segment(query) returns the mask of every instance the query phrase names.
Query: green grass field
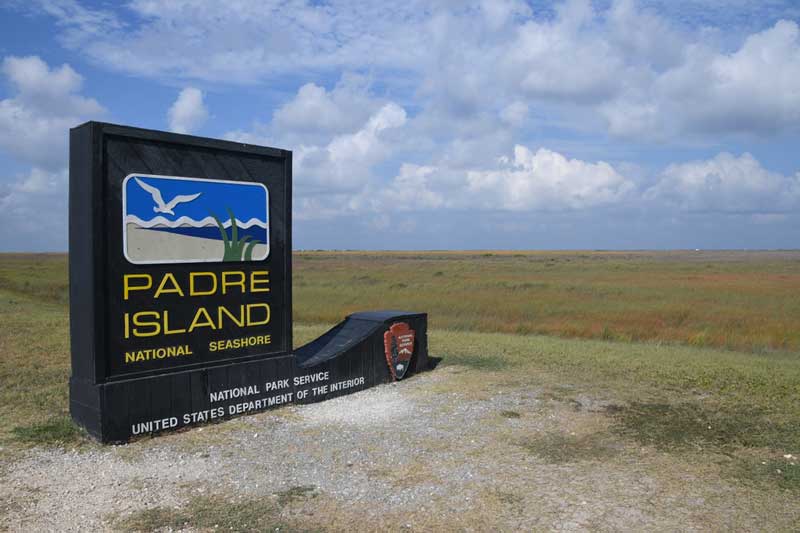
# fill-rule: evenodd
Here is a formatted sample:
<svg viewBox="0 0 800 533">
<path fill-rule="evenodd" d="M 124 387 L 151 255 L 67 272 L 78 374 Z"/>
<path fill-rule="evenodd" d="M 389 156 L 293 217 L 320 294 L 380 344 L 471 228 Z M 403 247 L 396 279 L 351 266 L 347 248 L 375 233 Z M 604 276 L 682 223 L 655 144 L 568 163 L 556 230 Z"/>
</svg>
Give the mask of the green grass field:
<svg viewBox="0 0 800 533">
<path fill-rule="evenodd" d="M 479 392 L 492 384 L 523 384 L 532 377 L 550 384 L 551 396 L 569 403 L 579 390 L 612 399 L 616 432 L 668 451 L 707 449 L 736 458 L 736 470 L 744 477 L 800 491 L 800 466 L 784 464 L 783 455 L 800 451 L 800 252 L 712 252 L 619 253 L 587 252 L 405 253 L 305 252 L 294 254 L 296 343 L 306 342 L 351 311 L 378 308 L 405 308 L 430 312 L 430 353 L 464 369 L 462 381 Z M 69 423 L 67 384 L 69 369 L 67 270 L 65 255 L 6 255 L 0 258 L 0 447 L 20 451 L 33 444 L 92 445 Z"/>
</svg>

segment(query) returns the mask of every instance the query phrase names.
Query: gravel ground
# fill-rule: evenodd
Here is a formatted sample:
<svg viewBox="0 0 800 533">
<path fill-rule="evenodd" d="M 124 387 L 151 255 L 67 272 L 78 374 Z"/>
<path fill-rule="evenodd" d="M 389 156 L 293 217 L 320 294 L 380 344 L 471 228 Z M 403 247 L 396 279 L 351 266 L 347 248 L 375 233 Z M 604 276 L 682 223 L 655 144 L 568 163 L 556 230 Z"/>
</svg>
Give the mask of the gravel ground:
<svg viewBox="0 0 800 533">
<path fill-rule="evenodd" d="M 466 393 L 459 381 L 466 372 L 452 366 L 403 381 L 314 405 L 293 406 L 179 433 L 112 447 L 91 446 L 81 450 L 34 449 L 12 464 L 6 464 L 0 479 L 0 526 L 13 531 L 87 531 L 115 529 L 129 515 L 150 507 L 181 508 L 195 496 L 211 495 L 235 501 L 282 501 L 279 518 L 300 528 L 347 531 L 412 530 L 429 531 L 544 530 L 567 531 L 596 530 L 789 530 L 800 522 L 800 509 L 790 493 L 759 491 L 722 475 L 710 456 L 665 454 L 612 436 L 602 400 L 579 396 L 572 404 L 549 400 L 537 389 L 492 387 L 489 394 Z"/>
</svg>

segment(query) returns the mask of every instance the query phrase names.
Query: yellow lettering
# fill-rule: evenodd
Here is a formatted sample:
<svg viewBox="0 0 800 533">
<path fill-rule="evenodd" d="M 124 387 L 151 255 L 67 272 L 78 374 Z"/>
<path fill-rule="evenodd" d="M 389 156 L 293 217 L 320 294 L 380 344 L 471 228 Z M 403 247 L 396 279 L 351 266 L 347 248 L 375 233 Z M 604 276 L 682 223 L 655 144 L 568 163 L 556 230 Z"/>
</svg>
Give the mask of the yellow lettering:
<svg viewBox="0 0 800 533">
<path fill-rule="evenodd" d="M 222 273 L 222 293 L 227 295 L 227 288 L 237 286 L 241 287 L 242 294 L 246 293 L 245 284 L 245 273 L 240 271 L 226 271 Z M 229 276 L 233 277 L 234 275 L 240 279 L 237 281 L 228 281 Z"/>
<path fill-rule="evenodd" d="M 239 317 L 234 316 L 233 314 L 228 311 L 228 309 L 223 306 L 218 306 L 218 320 L 219 328 L 222 329 L 223 319 L 223 314 L 228 316 L 230 320 L 234 323 L 239 327 L 245 327 L 245 317 L 244 308 L 243 304 L 240 308 L 240 312 Z"/>
<path fill-rule="evenodd" d="M 250 291 L 254 293 L 257 292 L 270 292 L 269 283 L 269 271 L 252 271 L 250 278 Z M 264 287 L 259 287 L 260 285 L 264 285 Z"/>
<path fill-rule="evenodd" d="M 181 329 L 177 329 L 169 330 L 169 311 L 165 310 L 163 314 L 164 330 L 165 335 L 173 334 L 186 333 L 186 328 Z"/>
<path fill-rule="evenodd" d="M 160 284 L 154 295 L 154 298 L 158 298 L 161 294 L 174 293 L 184 296 L 183 292 L 172 273 L 166 273 L 162 279 Z M 165 288 L 167 281 L 170 281 L 172 285 L 172 288 Z"/>
<path fill-rule="evenodd" d="M 202 296 L 213 295 L 217 289 L 217 280 L 216 275 L 212 272 L 190 272 L 190 296 Z M 205 291 L 197 289 L 195 279 L 201 277 L 209 277 L 212 283 L 210 289 Z"/>
<path fill-rule="evenodd" d="M 255 326 L 264 325 L 269 323 L 271 317 L 270 306 L 265 303 L 255 303 L 253 304 L 247 304 L 247 326 Z M 257 322 L 253 320 L 252 315 L 252 311 L 257 308 L 263 308 L 266 310 L 265 319 L 261 321 Z"/>
<path fill-rule="evenodd" d="M 154 311 L 145 311 L 141 312 L 138 312 L 133 315 L 133 324 L 138 327 L 134 328 L 133 331 L 134 335 L 140 337 L 149 337 L 159 335 L 161 331 L 161 325 L 159 321 L 159 313 Z M 144 321 L 141 319 L 151 317 L 156 320 L 152 322 Z M 143 331 L 138 328 L 140 327 L 148 327 L 153 328 L 149 331 Z"/>
<path fill-rule="evenodd" d="M 124 300 L 128 300 L 130 292 L 136 290 L 147 290 L 152 288 L 152 277 L 148 274 L 125 274 L 123 277 L 123 284 Z M 133 280 L 142 280 L 146 281 L 146 285 L 134 285 L 130 283 Z"/>
<path fill-rule="evenodd" d="M 195 329 L 202 327 L 211 327 L 212 329 L 216 329 L 215 325 L 206 309 L 204 307 L 200 307 L 197 311 L 188 329 L 190 333 Z M 200 322 L 201 317 L 205 318 L 205 322 Z"/>
</svg>

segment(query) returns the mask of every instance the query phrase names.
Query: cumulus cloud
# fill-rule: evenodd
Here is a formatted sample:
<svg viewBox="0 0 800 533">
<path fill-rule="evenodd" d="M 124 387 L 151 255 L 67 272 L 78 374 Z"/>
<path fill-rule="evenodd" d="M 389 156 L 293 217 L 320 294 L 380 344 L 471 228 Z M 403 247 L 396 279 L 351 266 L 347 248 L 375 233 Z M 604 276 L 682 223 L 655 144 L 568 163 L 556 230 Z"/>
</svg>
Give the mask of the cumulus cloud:
<svg viewBox="0 0 800 533">
<path fill-rule="evenodd" d="M 375 112 L 357 132 L 347 134 L 337 135 L 326 146 L 301 146 L 295 153 L 295 165 L 297 172 L 299 187 L 320 187 L 336 189 L 352 189 L 368 181 L 372 167 L 388 157 L 391 152 L 390 146 L 385 142 L 385 135 L 392 130 L 401 127 L 406 123 L 407 115 L 403 108 L 393 103 L 388 103 Z"/>
<path fill-rule="evenodd" d="M 440 169 L 434 166 L 426 166 L 409 163 L 405 163 L 400 166 L 399 173 L 386 185 L 377 185 L 359 195 L 351 205 L 355 211 L 374 211 L 384 213 L 427 210 L 450 207 L 453 202 L 453 196 L 448 194 L 447 190 L 442 190 L 443 182 Z"/>
<path fill-rule="evenodd" d="M 192 87 L 187 87 L 180 92 L 176 100 L 169 109 L 167 114 L 170 130 L 177 133 L 190 133 L 201 127 L 206 121 L 209 115 L 208 110 L 205 105 L 203 92 L 196 88 Z"/>
<path fill-rule="evenodd" d="M 277 109 L 274 114 L 273 125 L 277 131 L 288 132 L 305 135 L 318 135 L 335 134 L 355 131 L 380 105 L 379 101 L 369 94 L 368 85 L 365 80 L 357 76 L 345 75 L 333 89 L 329 91 L 314 83 L 308 83 L 300 87 L 294 98 Z"/>
<path fill-rule="evenodd" d="M 800 207 L 800 172 L 791 177 L 768 171 L 749 152 L 737 157 L 729 153 L 721 153 L 711 159 L 670 165 L 664 170 L 658 182 L 645 192 L 646 199 L 667 202 L 687 211 L 767 214 L 783 212 Z"/>
<path fill-rule="evenodd" d="M 661 140 L 670 139 L 685 132 L 698 136 L 705 134 L 745 133 L 770 136 L 787 130 L 797 130 L 800 117 L 800 42 L 797 23 L 790 21 L 779 21 L 773 27 L 752 35 L 733 53 L 718 52 L 702 44 L 687 46 L 683 62 L 656 75 L 648 84 L 632 87 L 600 106 L 600 113 L 607 119 L 611 133 L 623 136 L 643 136 Z"/>
<path fill-rule="evenodd" d="M 470 171 L 467 175 L 467 189 L 477 204 L 510 210 L 553 209 L 579 209 L 618 202 L 633 188 L 633 184 L 620 174 L 609 164 L 603 161 L 591 163 L 575 159 L 569 159 L 558 153 L 542 148 L 535 152 L 518 144 L 514 149 L 513 158 L 501 158 L 498 169 L 483 171 Z"/>
<path fill-rule="evenodd" d="M 354 133 L 363 127 L 373 114 L 391 101 L 378 97 L 371 92 L 369 80 L 365 77 L 349 73 L 343 73 L 333 88 L 329 89 L 312 82 L 303 84 L 291 98 L 275 108 L 269 121 L 254 121 L 250 128 L 231 131 L 225 134 L 225 138 L 242 142 L 280 147 L 293 147 L 297 146 L 320 147 L 327 145 L 334 136 Z"/>
<path fill-rule="evenodd" d="M 582 102 L 602 101 L 617 92 L 625 67 L 624 58 L 601 33 L 591 27 L 595 22 L 595 15 L 589 2 L 571 1 L 561 6 L 556 22 L 528 22 L 519 29 L 517 38 L 509 52 L 508 60 L 510 69 L 522 73 L 519 86 L 523 93 L 531 97 L 552 98 Z"/>
<path fill-rule="evenodd" d="M 394 178 L 385 183 L 375 179 L 358 193 L 331 198 L 317 197 L 303 205 L 311 211 L 305 214 L 306 218 L 324 218 L 342 214 L 375 213 L 389 214 L 410 211 L 450 210 L 529 211 L 559 211 L 588 209 L 600 206 L 617 205 L 635 196 L 635 184 L 606 162 L 590 162 L 570 158 L 542 147 L 535 151 L 517 144 L 512 157 L 502 157 L 487 169 L 472 169 L 454 168 L 443 165 L 421 165 L 403 162 Z M 331 208 L 325 206 L 328 199 Z"/>
<path fill-rule="evenodd" d="M 16 93 L 11 97 L 0 101 L 0 148 L 16 160 L 53 171 L 66 163 L 68 134 L 70 128 L 104 113 L 103 107 L 93 99 L 79 95 L 84 79 L 67 64 L 52 69 L 38 56 L 18 57 L 5 57 L 2 63 L 2 72 Z"/>
</svg>

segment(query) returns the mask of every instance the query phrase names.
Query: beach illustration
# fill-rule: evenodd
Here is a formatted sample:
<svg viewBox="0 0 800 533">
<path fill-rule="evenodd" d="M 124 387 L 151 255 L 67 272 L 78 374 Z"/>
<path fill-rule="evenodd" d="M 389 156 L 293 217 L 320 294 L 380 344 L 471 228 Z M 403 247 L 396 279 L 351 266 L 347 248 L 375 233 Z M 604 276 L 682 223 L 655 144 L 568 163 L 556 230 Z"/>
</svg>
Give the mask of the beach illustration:
<svg viewBox="0 0 800 533">
<path fill-rule="evenodd" d="M 228 181 L 141 174 L 131 174 L 123 182 L 123 252 L 128 261 L 137 264 L 204 262 L 256 261 L 264 260 L 269 255 L 268 190 L 262 183 Z"/>
</svg>

